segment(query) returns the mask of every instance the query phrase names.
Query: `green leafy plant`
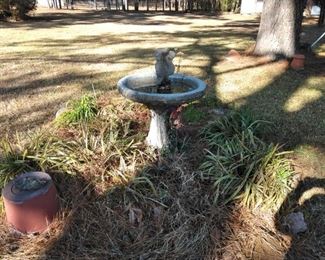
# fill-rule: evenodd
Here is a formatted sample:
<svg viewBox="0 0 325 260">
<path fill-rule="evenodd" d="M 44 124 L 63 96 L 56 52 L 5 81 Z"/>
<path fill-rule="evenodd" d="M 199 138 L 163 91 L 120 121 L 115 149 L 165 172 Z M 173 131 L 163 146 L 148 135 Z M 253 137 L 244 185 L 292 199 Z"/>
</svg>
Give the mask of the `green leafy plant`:
<svg viewBox="0 0 325 260">
<path fill-rule="evenodd" d="M 56 120 L 58 124 L 66 125 L 79 123 L 82 122 L 86 122 L 92 119 L 97 115 L 98 111 L 98 106 L 97 106 L 95 97 L 87 95 L 85 95 L 79 99 L 74 101 L 69 104 L 67 110 L 62 113 Z"/>
<path fill-rule="evenodd" d="M 186 121 L 192 123 L 198 122 L 199 121 L 203 119 L 205 115 L 204 112 L 201 111 L 192 104 L 191 104 L 185 108 L 183 112 L 183 116 L 185 120 Z"/>
<path fill-rule="evenodd" d="M 3 138 L 0 141 L 0 152 L 1 150 L 0 159 L 0 188 L 4 186 L 11 178 L 19 173 L 27 171 L 33 169 L 32 165 L 31 165 L 30 161 L 26 158 L 28 154 L 28 149 L 24 148 L 21 150 L 13 145 L 7 140 Z"/>
<path fill-rule="evenodd" d="M 0 140 L 0 188 L 4 186 L 8 181 L 18 174 L 29 171 L 38 170 L 46 171 L 57 170 L 71 174 L 71 173 L 75 173 L 75 170 L 82 160 L 76 152 L 78 145 L 75 141 L 69 140 L 62 140 L 59 138 L 50 134 L 40 133 L 26 136 L 23 140 L 17 135 L 14 140 L 10 140 L 7 137 Z"/>
<path fill-rule="evenodd" d="M 225 204 L 238 199 L 245 205 L 250 208 L 260 207 L 265 208 L 276 208 L 283 200 L 289 189 L 289 185 L 290 179 L 293 173 L 289 161 L 284 157 L 285 153 L 281 152 L 278 146 L 272 144 L 268 145 L 264 142 L 256 135 L 263 123 L 262 121 L 255 121 L 251 118 L 241 114 L 235 113 L 227 117 L 221 118 L 205 127 L 201 134 L 207 143 L 209 147 L 204 161 L 200 167 L 204 179 L 211 181 L 215 192 L 215 202 Z"/>
<path fill-rule="evenodd" d="M 201 100 L 200 102 L 205 106 L 210 108 L 214 108 L 218 106 L 220 106 L 220 104 L 215 96 L 215 94 L 211 95 L 212 94 L 206 94 Z"/>
<path fill-rule="evenodd" d="M 201 132 L 201 136 L 207 141 L 208 145 L 212 148 L 217 148 L 218 146 L 223 144 L 227 141 L 235 141 L 239 139 L 237 138 L 242 138 L 242 141 L 253 146 L 255 146 L 262 142 L 259 137 L 261 132 L 265 129 L 267 123 L 270 122 L 259 120 L 254 120 L 252 116 L 247 112 L 243 113 L 232 113 L 208 124 Z"/>
</svg>

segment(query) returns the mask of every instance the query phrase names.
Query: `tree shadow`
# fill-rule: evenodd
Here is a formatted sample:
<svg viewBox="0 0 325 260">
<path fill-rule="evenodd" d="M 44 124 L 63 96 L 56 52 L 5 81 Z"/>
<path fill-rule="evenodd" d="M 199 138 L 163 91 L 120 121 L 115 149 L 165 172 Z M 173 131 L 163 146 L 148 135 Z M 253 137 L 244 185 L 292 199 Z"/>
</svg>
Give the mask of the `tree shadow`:
<svg viewBox="0 0 325 260">
<path fill-rule="evenodd" d="M 31 16 L 28 20 L 14 23 L 2 21 L 0 19 L 0 24 L 1 28 L 23 28 L 29 30 L 38 29 L 59 28 L 74 25 L 83 25 L 107 23 L 117 23 L 127 25 L 133 25 L 135 24 L 141 26 L 163 25 L 167 24 L 174 25 L 187 25 L 191 24 L 191 20 L 196 19 L 196 20 L 205 18 L 218 17 L 215 13 L 214 15 L 208 14 L 187 14 L 175 12 L 128 12 L 116 11 L 94 10 L 64 11 L 56 10 L 57 11 L 36 13 L 36 16 Z M 167 15 L 176 19 L 166 21 L 166 15 Z M 220 17 L 221 20 L 226 20 L 228 19 Z"/>
<path fill-rule="evenodd" d="M 253 114 L 258 114 L 260 118 L 272 122 L 272 136 L 267 136 L 267 139 L 273 142 L 285 144 L 292 149 L 301 145 L 308 144 L 319 147 L 322 150 L 325 146 L 325 138 L 324 134 L 325 122 L 323 119 L 323 111 L 325 107 L 325 91 L 322 78 L 325 74 L 318 66 L 325 63 L 325 59 L 321 57 L 306 57 L 312 61 L 306 63 L 304 71 L 296 71 L 288 68 L 285 72 L 273 79 L 267 86 L 251 95 L 242 98 L 243 105 L 240 109 L 252 111 Z"/>
<path fill-rule="evenodd" d="M 26 73 L 17 77 L 17 82 L 12 86 L 0 88 L 0 95 L 3 109 L 0 115 L 1 124 L 0 128 L 4 133 L 8 133 L 10 135 L 14 135 L 16 131 L 23 132 L 34 129 L 46 124 L 54 118 L 56 111 L 60 109 L 68 100 L 75 99 L 74 94 L 68 91 L 64 94 L 60 93 L 63 85 L 68 81 L 73 82 L 80 82 L 90 78 L 92 76 L 88 74 L 65 73 L 56 77 L 33 79 L 27 82 L 26 78 L 23 83 L 19 83 L 19 79 L 30 76 L 30 73 Z M 33 95 L 37 96 L 33 99 L 35 103 L 31 103 L 27 100 Z M 91 90 L 91 84 L 82 86 L 85 89 Z M 16 78 L 12 78 L 7 80 L 16 82 Z M 99 76 L 99 72 L 96 76 Z"/>
<path fill-rule="evenodd" d="M 10 47 L 26 47 L 27 51 L 19 51 L 8 57 L 2 56 L 0 60 L 3 64 L 19 64 L 22 58 L 27 62 L 38 62 L 52 70 L 57 67 L 56 75 L 43 76 L 42 71 L 35 73 L 22 73 L 18 75 L 7 77 L 2 81 L 3 87 L 0 88 L 0 95 L 5 103 L 18 98 L 24 99 L 34 95 L 49 94 L 53 89 L 66 84 L 81 85 L 81 90 L 92 91 L 92 86 L 99 92 L 104 92 L 115 90 L 118 79 L 130 72 L 131 68 L 143 68 L 144 64 L 153 67 L 154 61 L 153 48 L 141 48 L 142 44 L 147 41 L 157 44 L 161 41 L 167 42 L 171 41 L 177 45 L 183 45 L 179 49 L 189 58 L 204 55 L 198 64 L 181 64 L 181 72 L 186 73 L 193 68 L 196 70 L 195 75 L 206 79 L 210 86 L 217 85 L 214 68 L 219 61 L 221 56 L 229 50 L 227 44 L 210 42 L 209 39 L 216 37 L 236 38 L 236 31 L 227 31 L 224 35 L 217 29 L 208 32 L 178 31 L 170 33 L 151 31 L 146 32 L 140 39 L 138 33 L 129 33 L 125 36 L 108 33 L 91 36 L 79 36 L 70 40 L 45 38 L 36 41 L 32 40 L 19 42 L 10 42 Z M 50 114 L 54 115 L 56 111 L 47 111 L 44 115 L 27 125 L 21 122 L 19 116 L 3 114 L 2 119 L 6 117 L 11 122 L 7 125 L 12 129 L 14 125 L 23 130 L 37 123 L 37 127 L 42 120 L 52 119 Z M 49 105 L 30 106 L 21 111 L 21 116 L 27 115 L 35 110 L 56 110 L 72 96 L 70 95 L 56 103 L 49 100 Z M 120 44 L 131 44 L 136 45 L 118 53 L 104 54 L 88 54 L 87 50 L 91 51 L 95 48 L 113 48 Z M 63 54 L 55 52 L 62 46 L 68 46 L 68 51 Z M 252 33 L 243 33 L 242 38 L 251 39 Z M 82 48 L 87 53 L 77 53 Z M 32 46 L 37 49 L 30 51 L 28 49 Z M 96 70 L 99 65 L 100 71 Z M 138 62 L 141 56 L 141 63 Z M 62 66 L 63 62 L 67 66 Z M 74 71 L 77 67 L 79 71 Z M 80 66 L 83 70 L 79 70 Z"/>
<path fill-rule="evenodd" d="M 299 182 L 297 186 L 287 197 L 281 206 L 275 217 L 276 226 L 279 231 L 291 237 L 291 244 L 290 248 L 286 254 L 286 259 L 320 259 L 324 257 L 325 247 L 324 233 L 325 227 L 325 179 L 311 178 L 307 177 Z M 304 233 L 292 234 L 289 227 L 285 225 L 288 214 L 294 212 L 299 212 L 303 213 L 304 219 L 307 225 L 307 229 Z"/>
<path fill-rule="evenodd" d="M 310 146 L 316 149 L 321 161 L 325 154 L 325 134 L 324 136 L 325 123 L 323 113 L 325 106 L 324 71 L 322 67 L 325 63 L 324 57 L 311 56 L 307 54 L 305 69 L 299 71 L 293 70 L 288 67 L 281 73 L 270 81 L 266 86 L 252 93 L 235 100 L 232 102 L 224 104 L 241 111 L 248 111 L 256 118 L 273 122 L 269 130 L 264 133 L 264 139 L 270 142 L 283 144 L 285 149 L 290 149 L 295 150 L 306 145 Z M 302 165 L 303 161 L 293 158 L 295 166 L 302 168 L 303 172 L 301 176 L 302 179 L 297 186 L 287 197 L 276 216 L 275 223 L 278 230 L 291 237 L 291 245 L 286 255 L 286 259 L 321 259 L 324 255 L 325 250 L 324 235 L 325 221 L 323 217 L 325 208 L 325 183 L 323 178 L 325 175 L 325 168 L 320 164 L 309 172 L 306 165 Z M 304 213 L 308 228 L 306 233 L 295 235 L 290 234 L 283 228 L 283 222 L 288 213 L 299 211 Z M 310 194 L 314 189 L 318 190 L 319 194 Z M 241 104 L 237 108 L 234 104 L 237 102 Z M 242 73 L 244 78 L 245 70 L 244 66 Z M 309 177 L 314 175 L 314 179 Z M 219 93 L 215 93 L 217 97 Z M 264 256 L 266 260 L 268 256 Z"/>
</svg>

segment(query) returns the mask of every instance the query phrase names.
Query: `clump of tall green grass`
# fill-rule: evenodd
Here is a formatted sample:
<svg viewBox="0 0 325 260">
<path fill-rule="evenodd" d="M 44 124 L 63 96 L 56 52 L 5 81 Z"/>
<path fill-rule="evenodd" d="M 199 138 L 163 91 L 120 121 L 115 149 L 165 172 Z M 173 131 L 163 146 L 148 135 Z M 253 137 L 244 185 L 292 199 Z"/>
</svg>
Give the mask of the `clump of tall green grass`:
<svg viewBox="0 0 325 260">
<path fill-rule="evenodd" d="M 9 140 L 9 138 L 5 137 L 0 140 L 0 189 L 11 179 L 18 174 L 35 170 L 47 171 L 58 170 L 70 174 L 75 172 L 75 168 L 81 163 L 82 159 L 76 152 L 76 148 L 78 147 L 78 143 L 71 140 L 62 140 L 56 136 L 49 133 L 40 132 L 28 135 L 23 138 L 18 135 L 13 139 Z"/>
<path fill-rule="evenodd" d="M 72 101 L 71 103 L 68 103 L 67 109 L 63 113 L 58 116 L 56 120 L 58 124 L 65 125 L 73 124 L 83 122 L 87 122 L 96 117 L 97 113 L 98 113 L 99 109 L 96 102 L 96 98 L 93 96 L 87 95 L 83 95 L 80 99 Z"/>
<path fill-rule="evenodd" d="M 30 163 L 26 157 L 28 153 L 28 148 L 24 148 L 21 150 L 17 147 L 9 142 L 6 138 L 0 139 L 0 148 L 1 152 L 0 157 L 0 189 L 14 176 L 21 172 L 24 172 L 33 169 L 33 167 Z"/>
<path fill-rule="evenodd" d="M 216 203 L 226 204 L 234 200 L 239 200 L 246 206 L 250 208 L 260 207 L 263 208 L 276 208 L 284 199 L 289 189 L 289 183 L 293 172 L 289 160 L 285 158 L 286 152 L 280 152 L 279 146 L 271 144 L 267 144 L 257 136 L 261 132 L 264 122 L 253 120 L 250 116 L 237 113 L 234 113 L 219 119 L 209 124 L 203 129 L 201 134 L 203 138 L 207 143 L 209 147 L 204 161 L 200 167 L 203 178 L 211 181 L 214 189 L 215 195 L 214 199 Z"/>
</svg>

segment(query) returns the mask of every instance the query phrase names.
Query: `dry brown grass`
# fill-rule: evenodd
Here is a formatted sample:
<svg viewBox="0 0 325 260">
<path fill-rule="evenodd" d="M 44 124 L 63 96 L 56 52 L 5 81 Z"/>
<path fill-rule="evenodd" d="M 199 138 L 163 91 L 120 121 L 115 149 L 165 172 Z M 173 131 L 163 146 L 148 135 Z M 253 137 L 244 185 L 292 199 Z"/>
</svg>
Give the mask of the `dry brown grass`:
<svg viewBox="0 0 325 260">
<path fill-rule="evenodd" d="M 41 126 L 52 119 L 56 111 L 68 100 L 78 97 L 84 92 L 91 92 L 93 86 L 97 92 L 115 94 L 117 80 L 131 71 L 153 66 L 153 50 L 158 47 L 174 46 L 186 54 L 181 63 L 181 71 L 202 78 L 209 84 L 211 93 L 224 105 L 242 109 L 250 109 L 264 118 L 276 123 L 277 141 L 298 145 L 308 143 L 324 142 L 323 128 L 325 127 L 320 113 L 324 108 L 324 73 L 321 69 L 323 58 L 316 61 L 309 57 L 307 70 L 303 72 L 290 71 L 283 63 L 266 63 L 261 59 L 243 58 L 233 61 L 222 61 L 225 54 L 231 49 L 244 50 L 254 42 L 258 26 L 258 17 L 234 15 L 226 15 L 216 18 L 212 16 L 148 14 L 144 13 L 134 14 L 97 12 L 82 10 L 72 12 L 63 10 L 59 13 L 40 10 L 32 20 L 26 22 L 10 23 L 2 23 L 2 41 L 0 45 L 0 87 L 1 98 L 0 107 L 1 131 L 7 132 L 22 131 Z M 316 39 L 322 30 L 315 27 L 315 20 L 308 20 L 305 25 L 306 33 L 303 40 L 309 42 Z M 320 56 L 324 54 L 324 41 L 321 41 L 317 50 Z"/>
<path fill-rule="evenodd" d="M 49 230 L 41 235 L 31 236 L 21 236 L 10 233 L 5 223 L 1 223 L 0 235 L 1 239 L 0 249 L 3 257 L 7 259 L 104 259 L 244 259 L 248 258 L 259 259 L 281 259 L 289 245 L 288 241 L 275 230 L 272 217 L 266 214 L 268 218 L 264 219 L 236 206 L 216 207 L 213 203 L 213 193 L 209 184 L 201 181 L 198 174 L 193 167 L 194 157 L 198 160 L 199 153 L 195 155 L 184 151 L 173 153 L 146 167 L 139 176 L 149 178 L 154 189 L 146 182 L 132 181 L 126 185 L 113 187 L 104 193 L 98 193 L 93 185 L 83 178 L 77 177 L 69 178 L 65 175 L 53 174 L 55 181 L 60 192 L 61 212 L 56 221 L 52 223 Z"/>
<path fill-rule="evenodd" d="M 92 91 L 92 85 L 97 92 L 112 92 L 116 87 L 117 80 L 132 70 L 141 69 L 153 65 L 154 61 L 153 54 L 155 48 L 169 46 L 176 47 L 187 54 L 182 62 L 182 72 L 189 72 L 202 78 L 207 78 L 207 68 L 214 66 L 211 60 L 217 61 L 221 54 L 225 53 L 230 48 L 235 48 L 245 49 L 252 40 L 251 32 L 256 29 L 245 31 L 246 36 L 240 39 L 231 31 L 226 39 L 221 33 L 230 28 L 226 23 L 245 21 L 247 17 L 235 16 L 228 20 L 227 16 L 223 20 L 191 15 L 172 16 L 166 15 L 110 13 L 101 12 L 77 11 L 73 12 L 63 10 L 58 13 L 45 13 L 49 10 L 42 10 L 37 15 L 35 19 L 27 22 L 9 23 L 2 23 L 1 35 L 3 39 L 0 44 L 0 87 L 1 98 L 0 107 L 1 131 L 22 131 L 40 126 L 53 118 L 56 111 L 65 102 L 72 98 L 79 97 L 81 93 Z"/>
<path fill-rule="evenodd" d="M 323 158 L 324 122 L 322 112 L 324 108 L 324 77 L 321 64 L 313 64 L 302 72 L 290 71 L 283 62 L 267 63 L 262 59 L 243 57 L 235 61 L 223 60 L 223 56 L 232 48 L 243 51 L 253 43 L 258 24 L 257 18 L 236 15 L 216 17 L 189 14 L 183 15 L 106 13 L 81 10 L 72 12 L 63 10 L 58 13 L 40 10 L 33 21 L 14 23 L 1 23 L 0 64 L 0 133 L 22 132 L 45 125 L 53 119 L 56 111 L 67 101 L 93 91 L 102 95 L 102 105 L 121 106 L 120 102 L 115 102 L 117 80 L 131 71 L 153 66 L 153 50 L 158 47 L 176 47 L 185 54 L 180 71 L 205 79 L 209 86 L 208 96 L 217 99 L 218 104 L 237 109 L 251 109 L 256 116 L 276 122 L 269 139 L 283 141 L 298 149 L 296 166 L 302 168 L 310 163 L 307 173 L 319 177 L 324 167 L 318 163 Z M 18 236 L 9 232 L 2 213 L 0 227 L 0 256 L 6 259 L 118 259 L 282 259 L 290 246 L 290 237 L 282 234 L 275 225 L 271 215 L 257 216 L 238 207 L 217 208 L 212 202 L 210 186 L 198 179 L 196 172 L 204 144 L 193 142 L 186 150 L 176 151 L 166 158 L 151 162 L 143 169 L 138 169 L 138 175 L 148 177 L 154 186 L 154 191 L 147 182 L 131 181 L 121 186 L 105 185 L 90 182 L 91 176 L 70 177 L 66 175 L 53 174 L 59 191 L 62 208 L 61 214 L 48 231 L 35 237 Z M 291 250 L 297 250 L 304 240 L 308 249 L 317 248 L 315 242 L 321 235 L 308 240 L 318 228 L 313 221 L 309 233 L 297 240 Z M 311 20 L 310 38 L 314 38 L 319 31 Z M 312 215 L 313 219 L 324 211 L 319 202 Z M 71 138 L 73 131 L 65 129 L 61 132 L 63 138 Z M 141 114 L 136 120 L 143 122 L 148 119 L 146 113 Z M 319 56 L 324 54 L 324 43 L 318 50 Z M 312 155 L 311 150 L 316 153 L 316 159 L 306 159 Z M 205 112 L 212 108 L 204 103 Z M 323 225 L 322 219 L 318 219 L 319 226 Z M 191 131 L 192 140 L 196 139 Z"/>
</svg>

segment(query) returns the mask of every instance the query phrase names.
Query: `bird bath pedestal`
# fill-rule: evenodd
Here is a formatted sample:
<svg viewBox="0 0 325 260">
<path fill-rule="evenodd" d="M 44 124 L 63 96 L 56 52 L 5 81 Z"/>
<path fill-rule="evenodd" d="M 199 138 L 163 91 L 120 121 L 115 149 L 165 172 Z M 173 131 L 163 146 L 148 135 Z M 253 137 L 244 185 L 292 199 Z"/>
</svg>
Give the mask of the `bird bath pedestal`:
<svg viewBox="0 0 325 260">
<path fill-rule="evenodd" d="M 168 147 L 169 142 L 168 137 L 168 131 L 169 127 L 168 123 L 170 115 L 170 112 L 166 109 L 161 109 L 157 108 L 159 109 L 151 109 L 151 119 L 149 132 L 147 137 L 146 140 L 148 144 L 149 145 L 156 148 L 160 149 L 164 147 Z"/>
</svg>

